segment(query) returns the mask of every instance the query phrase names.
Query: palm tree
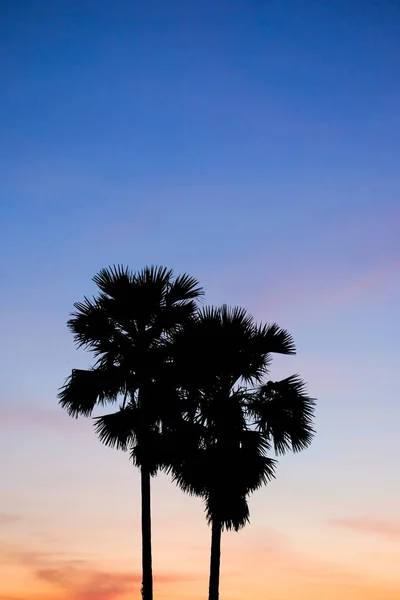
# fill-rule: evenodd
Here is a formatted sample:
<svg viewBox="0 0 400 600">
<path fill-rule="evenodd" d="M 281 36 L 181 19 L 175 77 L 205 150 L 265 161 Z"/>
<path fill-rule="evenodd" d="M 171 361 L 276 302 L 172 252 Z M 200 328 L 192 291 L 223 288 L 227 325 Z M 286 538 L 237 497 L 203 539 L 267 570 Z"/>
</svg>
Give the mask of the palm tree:
<svg viewBox="0 0 400 600">
<path fill-rule="evenodd" d="M 175 439 L 176 447 L 168 469 L 172 474 L 172 478 L 184 491 L 200 496 L 204 499 L 208 523 L 212 525 L 209 590 L 209 600 L 219 600 L 219 587 L 221 532 L 225 529 L 238 530 L 249 521 L 248 496 L 274 476 L 275 461 L 267 456 L 272 445 L 278 455 L 290 450 L 299 451 L 311 442 L 313 431 L 311 425 L 314 401 L 306 395 L 303 382 L 296 376 L 274 383 L 260 384 L 269 367 L 271 353 L 294 354 L 295 348 L 291 336 L 276 325 L 257 326 L 244 309 L 217 308 L 205 309 L 183 330 L 174 335 L 174 365 L 185 374 L 186 411 Z"/>
<path fill-rule="evenodd" d="M 172 270 L 161 267 L 147 267 L 136 273 L 121 266 L 101 270 L 93 279 L 100 290 L 99 296 L 75 304 L 76 311 L 67 323 L 79 347 L 84 347 L 92 351 L 97 361 L 90 370 L 73 370 L 59 394 L 59 403 L 72 417 L 91 416 L 95 407 L 117 402 L 121 398 L 120 412 L 96 419 L 96 428 L 101 440 L 107 442 L 107 431 L 118 431 L 120 435 L 120 446 L 124 447 L 128 440 L 132 440 L 132 460 L 141 472 L 142 529 L 142 591 L 144 600 L 153 600 L 152 572 L 150 479 L 162 465 L 157 446 L 162 418 L 169 413 L 164 404 L 168 402 L 167 384 L 171 365 L 170 354 L 171 336 L 182 328 L 192 319 L 203 291 L 195 279 L 185 274 L 175 277 Z"/>
</svg>

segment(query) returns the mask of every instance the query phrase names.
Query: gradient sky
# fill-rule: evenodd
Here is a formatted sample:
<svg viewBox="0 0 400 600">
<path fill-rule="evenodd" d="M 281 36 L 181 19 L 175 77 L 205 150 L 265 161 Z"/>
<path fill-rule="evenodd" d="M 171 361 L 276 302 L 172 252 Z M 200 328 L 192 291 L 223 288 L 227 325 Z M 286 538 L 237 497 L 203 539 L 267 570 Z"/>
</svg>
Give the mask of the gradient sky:
<svg viewBox="0 0 400 600">
<path fill-rule="evenodd" d="M 1 319 L 0 444 L 1 466 L 0 517 L 0 600 L 123 600 L 140 597 L 140 505 L 138 475 L 124 454 L 101 447 L 88 421 L 72 421 L 57 406 L 56 394 L 72 367 L 87 366 L 91 356 L 76 350 L 65 324 L 74 302 L 95 290 L 90 278 L 102 267 L 121 262 L 135 269 L 156 263 L 194 274 L 207 289 L 207 302 L 245 305 L 258 319 L 275 321 L 292 331 L 299 356 L 276 359 L 270 375 L 275 379 L 299 371 L 318 400 L 317 436 L 309 451 L 280 460 L 277 480 L 251 498 L 251 525 L 241 532 L 223 535 L 221 598 L 225 600 L 400 600 L 399 364 L 400 236 L 400 3 L 396 0 L 148 0 L 2 0 L 1 5 L 0 179 Z M 200 501 L 185 497 L 160 475 L 153 486 L 155 599 L 204 600 L 207 590 L 209 535 Z"/>
</svg>

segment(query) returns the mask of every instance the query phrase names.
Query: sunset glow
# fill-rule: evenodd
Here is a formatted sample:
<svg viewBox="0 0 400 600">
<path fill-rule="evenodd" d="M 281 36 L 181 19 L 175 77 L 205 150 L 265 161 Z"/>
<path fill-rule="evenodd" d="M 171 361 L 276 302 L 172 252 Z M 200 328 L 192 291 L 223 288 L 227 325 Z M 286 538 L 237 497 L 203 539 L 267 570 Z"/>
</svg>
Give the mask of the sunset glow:
<svg viewBox="0 0 400 600">
<path fill-rule="evenodd" d="M 315 440 L 305 452 L 280 458 L 276 480 L 250 497 L 251 524 L 238 533 L 223 532 L 220 600 L 400 600 L 399 354 L 400 248 L 400 125 L 399 116 L 400 4 L 395 2 L 201 0 L 195 1 L 9 0 L 0 9 L 3 82 L 0 103 L 2 148 L 1 157 L 0 247 L 2 256 L 0 422 L 0 600 L 137 600 L 141 598 L 140 476 L 124 453 L 100 445 L 89 419 L 71 420 L 57 404 L 57 391 L 73 368 L 87 368 L 92 357 L 76 347 L 65 325 L 75 302 L 96 292 L 91 277 L 101 268 L 118 262 L 135 270 L 156 263 L 194 275 L 206 289 L 206 304 L 244 305 L 259 321 L 275 321 L 295 337 L 297 356 L 273 358 L 271 379 L 299 373 L 317 402 Z M 201 500 L 183 495 L 164 474 L 152 480 L 154 600 L 207 600 L 210 535 Z"/>
</svg>

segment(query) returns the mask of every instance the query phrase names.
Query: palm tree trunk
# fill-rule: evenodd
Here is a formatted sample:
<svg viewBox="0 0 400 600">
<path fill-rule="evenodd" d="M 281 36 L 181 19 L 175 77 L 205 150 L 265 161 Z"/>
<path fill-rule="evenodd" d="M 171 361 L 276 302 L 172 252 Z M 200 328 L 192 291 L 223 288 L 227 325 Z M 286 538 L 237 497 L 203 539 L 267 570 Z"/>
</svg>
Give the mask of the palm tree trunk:
<svg viewBox="0 0 400 600">
<path fill-rule="evenodd" d="M 221 543 L 221 535 L 222 529 L 220 520 L 217 519 L 212 522 L 211 546 L 210 567 L 209 590 L 209 600 L 218 600 L 219 596 L 220 565 Z"/>
<path fill-rule="evenodd" d="M 150 482 L 150 474 L 148 470 L 143 467 L 141 469 L 141 491 L 142 513 L 141 517 L 142 525 L 142 596 L 143 600 L 153 600 L 153 588 L 152 565 L 151 531 L 151 505 Z"/>
</svg>

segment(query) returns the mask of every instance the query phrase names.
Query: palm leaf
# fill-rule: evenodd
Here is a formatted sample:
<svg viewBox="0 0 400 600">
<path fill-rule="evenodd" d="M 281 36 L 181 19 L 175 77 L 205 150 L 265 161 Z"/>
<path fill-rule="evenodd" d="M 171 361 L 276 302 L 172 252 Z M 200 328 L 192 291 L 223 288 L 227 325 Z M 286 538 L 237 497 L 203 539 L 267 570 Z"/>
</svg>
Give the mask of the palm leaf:
<svg viewBox="0 0 400 600">
<path fill-rule="evenodd" d="M 166 299 L 169 306 L 178 302 L 186 302 L 192 299 L 198 299 L 204 296 L 204 291 L 195 278 L 187 274 L 183 274 L 176 277 L 174 281 L 171 284 Z"/>
<path fill-rule="evenodd" d="M 260 346 L 264 353 L 276 353 L 290 355 L 296 354 L 296 350 L 293 338 L 286 330 L 281 328 L 275 323 L 263 325 L 258 327 L 257 335 L 259 339 Z"/>
<path fill-rule="evenodd" d="M 135 273 L 134 279 L 137 284 L 144 285 L 148 285 L 167 286 L 170 282 L 173 276 L 173 270 L 165 267 L 160 266 L 152 265 L 141 270 Z"/>
<path fill-rule="evenodd" d="M 126 451 L 131 444 L 134 443 L 140 423 L 140 411 L 133 405 L 131 404 L 124 408 L 121 407 L 118 412 L 102 416 L 95 418 L 95 430 L 101 442 L 105 445 Z"/>
<path fill-rule="evenodd" d="M 97 369 L 87 370 L 82 370 L 74 369 L 64 385 L 61 389 L 58 395 L 59 403 L 68 413 L 71 417 L 86 416 L 90 416 L 96 404 L 102 405 L 108 402 L 113 403 L 117 400 L 119 394 L 124 391 L 124 382 L 120 379 L 119 374 L 117 369 L 112 369 L 105 371 Z"/>
<path fill-rule="evenodd" d="M 67 325 L 74 335 L 74 340 L 79 347 L 85 346 L 92 349 L 96 349 L 99 344 L 107 345 L 112 338 L 115 329 L 112 323 L 104 305 L 104 297 L 100 296 L 101 297 L 90 299 L 85 296 L 83 302 L 75 303 L 76 312 L 72 313 L 71 318 L 68 322 Z"/>
<path fill-rule="evenodd" d="M 215 495 L 208 495 L 203 500 L 205 508 L 207 522 L 210 526 L 215 519 L 221 523 L 221 529 L 238 531 L 251 521 L 247 499 L 245 495 L 232 495 L 228 497 L 221 498 L 221 496 Z"/>
<path fill-rule="evenodd" d="M 119 297 L 123 296 L 130 287 L 133 279 L 133 275 L 129 269 L 129 268 L 122 265 L 116 265 L 102 269 L 94 276 L 92 280 L 99 288 L 104 293 L 113 298 Z"/>
<path fill-rule="evenodd" d="M 305 384 L 298 375 L 294 375 L 277 382 L 270 381 L 260 387 L 254 396 L 248 403 L 247 409 L 255 420 L 256 426 L 272 440 L 277 454 L 283 454 L 290 450 L 298 452 L 309 446 L 315 433 L 312 425 L 313 421 L 316 401 L 307 395 Z"/>
</svg>

